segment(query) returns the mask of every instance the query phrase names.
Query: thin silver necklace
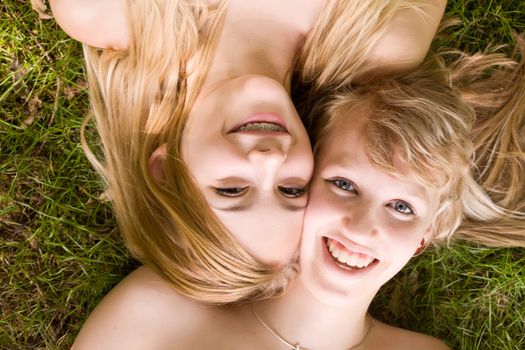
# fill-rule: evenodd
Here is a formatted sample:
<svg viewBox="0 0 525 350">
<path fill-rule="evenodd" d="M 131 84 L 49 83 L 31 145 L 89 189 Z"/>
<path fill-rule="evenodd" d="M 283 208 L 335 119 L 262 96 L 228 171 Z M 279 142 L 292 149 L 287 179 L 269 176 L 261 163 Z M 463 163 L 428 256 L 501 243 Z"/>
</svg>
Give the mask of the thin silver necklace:
<svg viewBox="0 0 525 350">
<path fill-rule="evenodd" d="M 282 337 L 263 320 L 255 310 L 252 306 L 251 311 L 260 323 L 273 335 L 281 342 L 289 348 L 293 350 L 307 350 L 306 348 L 302 348 L 299 343 L 295 344 L 290 343 Z M 371 322 L 369 327 L 366 333 L 362 339 L 359 343 L 347 349 L 348 350 L 356 349 L 358 347 L 362 345 L 367 338 L 371 331 L 374 326 L 375 326 L 376 322 L 374 318 L 371 318 Z"/>
</svg>

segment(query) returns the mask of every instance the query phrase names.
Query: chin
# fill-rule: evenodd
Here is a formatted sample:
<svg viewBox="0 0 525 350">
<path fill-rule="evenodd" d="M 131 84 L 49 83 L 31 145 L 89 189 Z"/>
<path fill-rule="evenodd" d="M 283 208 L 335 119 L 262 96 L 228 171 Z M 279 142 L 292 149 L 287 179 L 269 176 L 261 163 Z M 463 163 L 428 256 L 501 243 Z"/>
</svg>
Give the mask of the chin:
<svg viewBox="0 0 525 350">
<path fill-rule="evenodd" d="M 330 307 L 341 308 L 353 307 L 357 304 L 370 303 L 378 290 L 369 290 L 368 286 L 358 286 L 346 287 L 330 285 L 319 281 L 303 281 L 303 283 L 311 295 L 320 303 Z"/>
</svg>

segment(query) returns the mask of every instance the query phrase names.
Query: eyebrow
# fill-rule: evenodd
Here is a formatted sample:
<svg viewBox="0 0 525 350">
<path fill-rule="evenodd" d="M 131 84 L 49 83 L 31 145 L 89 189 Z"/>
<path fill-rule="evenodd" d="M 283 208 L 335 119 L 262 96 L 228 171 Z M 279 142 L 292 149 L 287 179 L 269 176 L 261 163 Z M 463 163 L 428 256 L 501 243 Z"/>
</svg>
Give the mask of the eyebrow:
<svg viewBox="0 0 525 350">
<path fill-rule="evenodd" d="M 235 206 L 220 208 L 215 208 L 215 209 L 223 211 L 234 212 L 238 212 L 243 211 L 249 208 L 251 206 L 247 205 L 235 205 Z"/>
<path fill-rule="evenodd" d="M 228 207 L 221 208 L 217 208 L 217 206 L 215 209 L 223 211 L 232 212 L 238 212 L 246 210 L 250 208 L 251 204 L 249 205 L 236 205 Z M 285 204 L 280 203 L 280 207 L 292 212 L 301 211 L 305 209 L 307 204 L 303 205 Z"/>
</svg>

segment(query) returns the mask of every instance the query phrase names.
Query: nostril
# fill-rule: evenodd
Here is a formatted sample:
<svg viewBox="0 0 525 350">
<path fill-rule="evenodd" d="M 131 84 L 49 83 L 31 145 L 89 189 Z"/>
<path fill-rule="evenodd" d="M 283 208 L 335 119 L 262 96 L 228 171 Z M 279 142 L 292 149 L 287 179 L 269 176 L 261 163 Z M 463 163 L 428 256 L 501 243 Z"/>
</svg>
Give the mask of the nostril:
<svg viewBox="0 0 525 350">
<path fill-rule="evenodd" d="M 263 149 L 258 149 L 258 151 L 263 153 L 270 152 L 270 149 L 269 148 L 265 148 Z"/>
</svg>

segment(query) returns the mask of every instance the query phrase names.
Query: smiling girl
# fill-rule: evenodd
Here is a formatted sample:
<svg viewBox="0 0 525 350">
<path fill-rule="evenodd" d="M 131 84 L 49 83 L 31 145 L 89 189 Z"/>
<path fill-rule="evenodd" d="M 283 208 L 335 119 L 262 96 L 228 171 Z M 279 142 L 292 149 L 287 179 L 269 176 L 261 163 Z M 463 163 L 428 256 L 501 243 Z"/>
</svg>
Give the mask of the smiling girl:
<svg viewBox="0 0 525 350">
<path fill-rule="evenodd" d="M 311 196 L 307 207 L 299 260 L 300 273 L 284 295 L 256 303 L 224 307 L 209 307 L 189 301 L 175 291 L 171 285 L 148 269 L 139 269 L 121 283 L 93 313 L 78 339 L 77 348 L 99 345 L 115 348 L 240 349 L 338 349 L 448 349 L 445 344 L 432 337 L 387 325 L 367 315 L 368 307 L 381 286 L 392 277 L 427 244 L 450 240 L 464 216 L 478 222 L 507 223 L 514 238 L 505 245 L 524 245 L 523 216 L 509 209 L 519 208 L 520 199 L 506 209 L 494 203 L 474 178 L 475 165 L 483 164 L 473 154 L 477 134 L 471 133 L 488 120 L 513 123 L 511 130 L 524 128 L 522 97 L 525 84 L 523 66 L 497 56 L 488 55 L 481 59 L 475 56 L 462 58 L 448 71 L 431 59 L 414 72 L 358 87 L 345 88 L 326 95 L 317 106 L 312 132 L 315 139 L 316 164 L 310 190 Z M 486 99 L 489 88 L 482 89 L 464 79 L 472 72 L 495 70 L 496 84 L 512 86 L 490 105 L 497 113 L 488 113 L 487 105 L 474 104 L 476 94 Z M 505 159 L 520 164 L 524 163 L 523 135 L 508 144 Z M 523 199 L 523 187 L 513 187 L 514 197 Z M 510 138 L 503 132 L 495 132 L 500 139 Z"/>
<path fill-rule="evenodd" d="M 185 0 L 51 0 L 52 10 L 59 24 L 72 36 L 90 45 L 85 47 L 91 104 L 103 155 L 102 161 L 86 151 L 104 180 L 123 236 L 132 255 L 171 283 L 179 293 L 198 301 L 219 304 L 267 296 L 281 289 L 290 277 L 290 262 L 296 256 L 307 198 L 306 186 L 312 174 L 313 158 L 307 134 L 290 97 L 292 67 L 302 46 L 315 47 L 315 42 L 340 45 L 329 49 L 338 52 L 337 62 L 356 60 L 355 69 L 363 65 L 403 70 L 416 66 L 424 57 L 444 9 L 444 0 L 420 1 L 408 0 L 388 1 L 258 1 L 236 0 L 225 1 Z M 322 66 L 314 51 L 308 57 Z"/>
<path fill-rule="evenodd" d="M 381 286 L 389 280 L 428 244 L 450 241 L 457 230 L 473 241 L 491 246 L 525 246 L 525 188 L 523 183 L 525 159 L 525 135 L 519 131 L 525 129 L 525 66 L 499 55 L 463 55 L 447 69 L 438 57 L 430 57 L 426 64 L 411 73 L 327 93 L 306 116 L 311 118 L 315 149 L 315 165 L 300 250 L 300 273 L 284 296 L 261 302 L 253 307 L 253 313 L 268 336 L 266 347 L 275 349 L 447 349 L 446 345 L 432 337 L 387 325 L 374 319 L 367 313 L 369 305 Z M 473 152 L 484 150 L 487 145 L 479 142 L 488 134 L 503 142 L 491 161 Z M 504 173 L 505 177 L 488 180 L 487 174 Z M 478 166 L 484 170 L 485 176 L 479 176 Z M 460 228 L 464 217 L 469 224 Z M 484 191 L 483 186 L 499 192 Z M 488 232 L 487 225 L 495 230 Z"/>
</svg>

